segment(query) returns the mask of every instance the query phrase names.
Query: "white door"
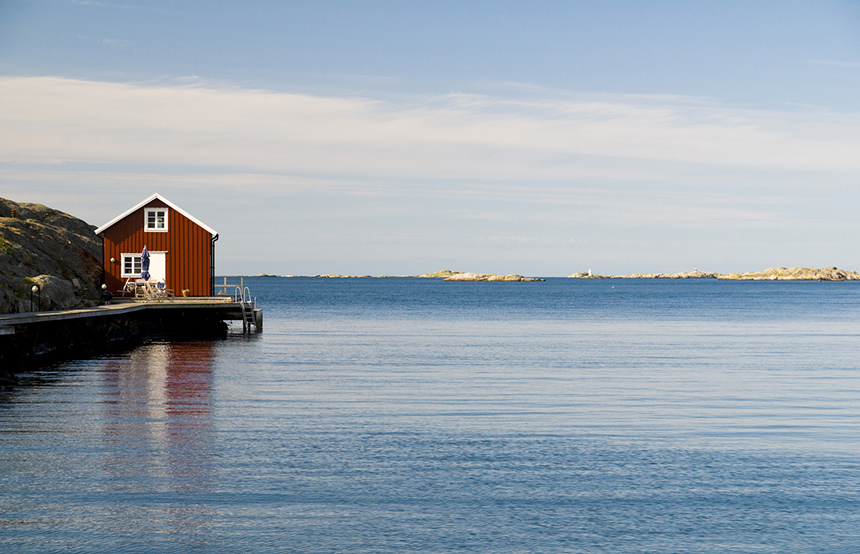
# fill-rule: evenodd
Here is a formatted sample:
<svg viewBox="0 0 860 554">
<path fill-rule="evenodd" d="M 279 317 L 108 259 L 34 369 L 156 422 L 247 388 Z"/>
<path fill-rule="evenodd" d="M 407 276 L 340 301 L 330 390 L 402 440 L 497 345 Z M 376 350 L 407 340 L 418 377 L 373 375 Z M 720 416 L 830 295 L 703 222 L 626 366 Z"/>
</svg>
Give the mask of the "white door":
<svg viewBox="0 0 860 554">
<path fill-rule="evenodd" d="M 150 279 L 158 281 L 162 280 L 166 280 L 166 254 L 165 250 L 160 252 L 150 252 L 150 268 L 149 266 Z"/>
</svg>

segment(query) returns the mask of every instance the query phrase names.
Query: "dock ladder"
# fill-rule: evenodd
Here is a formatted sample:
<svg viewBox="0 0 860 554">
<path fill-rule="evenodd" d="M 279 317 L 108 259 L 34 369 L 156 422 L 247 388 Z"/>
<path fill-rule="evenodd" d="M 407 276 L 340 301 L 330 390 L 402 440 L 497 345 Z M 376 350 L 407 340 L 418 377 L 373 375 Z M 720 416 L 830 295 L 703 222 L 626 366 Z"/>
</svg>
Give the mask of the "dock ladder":
<svg viewBox="0 0 860 554">
<path fill-rule="evenodd" d="M 259 331 L 256 310 L 256 297 L 252 301 L 249 288 L 244 285 L 244 278 L 240 277 L 240 284 L 228 284 L 225 276 L 224 283 L 215 285 L 216 288 L 223 288 L 226 295 L 229 287 L 233 288 L 233 301 L 240 306 L 242 316 L 243 334 L 250 334 L 252 329 L 255 333 Z"/>
<path fill-rule="evenodd" d="M 257 325 L 255 313 L 255 302 L 245 301 L 244 292 L 243 293 L 243 297 L 239 302 L 242 310 L 243 328 L 243 333 L 248 334 L 251 332 L 252 325 L 256 333 L 257 329 Z M 243 290 L 250 295 L 249 290 L 246 286 Z"/>
</svg>

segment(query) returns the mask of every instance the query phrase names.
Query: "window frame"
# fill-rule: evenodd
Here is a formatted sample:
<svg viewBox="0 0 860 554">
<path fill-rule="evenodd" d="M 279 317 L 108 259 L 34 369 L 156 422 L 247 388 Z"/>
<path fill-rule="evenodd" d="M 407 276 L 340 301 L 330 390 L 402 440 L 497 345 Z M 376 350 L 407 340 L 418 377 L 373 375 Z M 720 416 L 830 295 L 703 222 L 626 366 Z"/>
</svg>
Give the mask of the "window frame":
<svg viewBox="0 0 860 554">
<path fill-rule="evenodd" d="M 120 255 L 121 269 L 121 277 L 126 278 L 140 278 L 142 271 L 141 253 L 123 253 Z M 132 261 L 130 263 L 132 271 L 131 273 L 126 271 L 126 264 L 129 259 Z M 134 273 L 134 269 L 138 269 L 137 273 Z"/>
<path fill-rule="evenodd" d="M 144 208 L 144 228 L 145 232 L 168 232 L 169 208 L 165 207 Z M 158 227 L 158 213 L 163 211 L 163 227 Z M 150 214 L 154 214 L 153 226 L 150 226 Z"/>
</svg>

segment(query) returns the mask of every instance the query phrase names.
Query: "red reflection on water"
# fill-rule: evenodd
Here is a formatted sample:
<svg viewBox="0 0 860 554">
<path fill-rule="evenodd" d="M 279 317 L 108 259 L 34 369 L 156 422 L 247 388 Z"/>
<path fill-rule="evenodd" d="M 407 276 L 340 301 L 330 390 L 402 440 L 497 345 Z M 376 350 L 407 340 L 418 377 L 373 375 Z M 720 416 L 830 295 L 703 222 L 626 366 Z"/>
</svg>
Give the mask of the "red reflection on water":
<svg viewBox="0 0 860 554">
<path fill-rule="evenodd" d="M 175 476 L 200 475 L 212 475 L 211 458 L 212 425 L 210 398 L 211 394 L 211 372 L 213 353 L 212 342 L 195 342 L 172 345 L 167 369 L 165 386 L 166 396 L 167 432 L 170 461 L 169 467 Z M 175 485 L 177 489 L 186 490 L 190 485 L 181 479 L 177 479 Z"/>
<path fill-rule="evenodd" d="M 105 462 L 105 472 L 114 478 L 113 486 L 117 492 L 135 492 L 166 493 L 167 503 L 154 510 L 162 524 L 186 536 L 197 531 L 203 534 L 210 525 L 211 514 L 200 506 L 199 495 L 205 495 L 212 490 L 214 469 L 212 406 L 212 371 L 215 344 L 208 341 L 195 342 L 155 343 L 137 348 L 125 357 L 113 360 L 105 366 L 103 385 L 104 420 L 103 439 L 109 446 Z"/>
<path fill-rule="evenodd" d="M 195 342 L 165 343 L 148 344 L 135 350 L 126 357 L 111 361 L 106 365 L 104 375 L 104 402 L 107 407 L 106 435 L 108 439 L 123 439 L 167 436 L 190 440 L 198 440 L 190 434 L 211 429 L 211 371 L 214 354 L 214 344 L 207 341 Z M 185 444 L 181 439 L 177 444 Z"/>
</svg>

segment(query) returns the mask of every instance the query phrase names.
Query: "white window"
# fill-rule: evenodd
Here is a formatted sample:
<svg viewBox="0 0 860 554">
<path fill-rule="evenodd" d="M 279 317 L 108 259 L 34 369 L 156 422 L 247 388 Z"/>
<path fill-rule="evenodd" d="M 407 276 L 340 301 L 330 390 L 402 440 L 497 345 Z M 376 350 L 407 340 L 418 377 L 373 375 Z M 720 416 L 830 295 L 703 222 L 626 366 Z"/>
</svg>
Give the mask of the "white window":
<svg viewBox="0 0 860 554">
<path fill-rule="evenodd" d="M 140 277 L 141 273 L 141 256 L 138 252 L 137 254 L 121 254 L 122 271 L 121 276 L 125 278 L 132 277 Z"/>
<path fill-rule="evenodd" d="M 145 208 L 145 223 L 144 227 L 146 232 L 166 232 L 168 229 L 168 208 Z"/>
</svg>

